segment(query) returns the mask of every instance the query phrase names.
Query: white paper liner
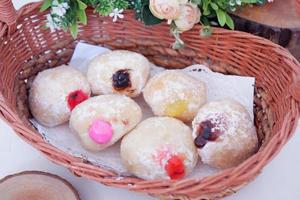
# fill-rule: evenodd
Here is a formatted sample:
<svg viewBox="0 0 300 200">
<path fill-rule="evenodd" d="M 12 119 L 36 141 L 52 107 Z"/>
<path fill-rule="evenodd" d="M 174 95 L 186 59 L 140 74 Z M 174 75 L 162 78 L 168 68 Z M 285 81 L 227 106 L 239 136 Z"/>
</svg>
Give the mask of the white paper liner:
<svg viewBox="0 0 300 200">
<path fill-rule="evenodd" d="M 98 166 L 113 170 L 123 176 L 130 175 L 122 164 L 119 150 L 120 142 L 98 153 L 90 152 L 83 148 L 78 137 L 68 128 L 68 123 L 52 128 L 45 127 L 37 122 L 35 119 L 31 119 L 32 124 L 36 127 L 46 141 L 61 150 L 74 156 L 82 158 Z M 251 77 L 245 77 L 229 75 L 225 75 L 213 72 L 204 65 L 194 65 L 183 69 L 183 71 L 206 83 L 208 94 L 207 93 L 208 102 L 216 100 L 229 99 L 227 98 L 233 99 L 241 103 L 248 110 L 253 120 L 253 99 L 255 78 Z M 70 66 L 77 68 L 85 74 L 89 63 L 96 55 L 110 51 L 109 49 L 83 43 L 78 43 L 70 62 Z M 218 172 L 218 170 L 198 162 L 198 163 L 193 172 L 186 178 L 194 177 L 201 178 Z M 143 119 L 153 116 L 152 111 L 141 96 L 134 99 L 141 107 L 143 110 Z M 153 66 L 151 72 L 151 76 L 165 70 L 164 68 Z"/>
</svg>

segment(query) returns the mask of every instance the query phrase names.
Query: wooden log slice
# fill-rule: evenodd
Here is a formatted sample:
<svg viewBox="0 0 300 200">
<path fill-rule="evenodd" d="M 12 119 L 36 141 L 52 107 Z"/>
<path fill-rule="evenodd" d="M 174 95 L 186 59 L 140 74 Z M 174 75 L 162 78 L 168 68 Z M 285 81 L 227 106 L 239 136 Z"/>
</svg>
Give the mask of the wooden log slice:
<svg viewBox="0 0 300 200">
<path fill-rule="evenodd" d="M 0 180 L 0 199 L 3 200 L 80 200 L 79 196 L 77 192 L 70 183 L 63 179 L 55 175 L 43 172 L 33 171 L 24 172 L 8 176 Z"/>
<path fill-rule="evenodd" d="M 300 12 L 296 0 L 276 0 L 272 3 L 270 3 L 263 6 L 247 6 L 241 9 L 235 13 L 233 17 L 236 25 L 236 30 L 244 31 L 263 37 L 272 41 L 286 48 L 300 61 Z"/>
</svg>

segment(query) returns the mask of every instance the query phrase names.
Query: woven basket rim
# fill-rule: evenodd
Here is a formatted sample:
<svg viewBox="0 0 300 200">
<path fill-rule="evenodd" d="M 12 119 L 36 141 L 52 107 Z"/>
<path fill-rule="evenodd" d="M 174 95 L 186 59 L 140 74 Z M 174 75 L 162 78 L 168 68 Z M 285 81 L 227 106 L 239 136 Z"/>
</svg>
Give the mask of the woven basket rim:
<svg viewBox="0 0 300 200">
<path fill-rule="evenodd" d="M 113 171 L 96 167 L 89 163 L 85 163 L 82 159 L 70 155 L 60 150 L 43 140 L 41 136 L 39 135 L 38 143 L 29 139 L 24 135 L 19 134 L 23 139 L 39 150 L 47 157 L 54 162 L 65 166 L 78 175 L 88 178 L 96 180 L 105 184 L 121 187 L 126 187 L 121 185 L 122 181 L 116 179 L 117 174 Z M 276 154 L 280 151 L 287 140 L 275 148 L 274 143 L 278 142 L 278 138 L 273 137 L 264 148 L 254 155 L 249 158 L 248 160 L 236 167 L 225 170 L 213 175 L 202 178 L 189 178 L 178 181 L 170 180 L 155 180 L 147 181 L 136 178 L 125 177 L 123 181 L 130 184 L 131 182 L 139 186 L 135 187 L 129 187 L 131 190 L 142 191 L 144 184 L 150 184 L 167 185 L 172 191 L 172 187 L 177 187 L 181 186 L 184 188 L 188 185 L 193 185 L 214 179 L 218 177 L 223 177 L 230 172 L 235 171 L 237 172 L 243 169 L 247 166 L 251 165 L 256 166 L 249 173 L 257 175 L 265 165 L 267 165 Z M 235 33 L 242 39 L 259 41 L 260 45 L 271 45 L 277 47 L 277 53 L 280 54 L 288 55 L 294 64 L 295 69 L 294 70 L 300 80 L 300 63 L 284 48 L 266 39 L 240 31 L 235 31 L 218 28 L 213 28 L 214 35 Z M 9 106 L 0 106 L 0 117 L 2 111 L 6 117 L 9 116 L 15 120 L 6 120 L 14 129 L 18 134 L 19 130 L 23 130 L 25 126 L 29 134 L 38 134 L 36 130 L 24 123 L 20 117 L 9 108 Z M 289 129 L 289 136 L 284 135 L 281 137 L 286 137 L 289 139 L 293 134 L 297 125 L 296 121 L 299 117 L 299 110 L 294 111 L 296 112 L 286 114 L 283 120 L 283 125 L 278 132 L 288 132 L 284 130 Z M 17 21 L 22 17 L 37 9 L 41 4 L 41 2 L 36 2 L 34 3 L 26 4 L 17 11 Z M 84 172 L 77 171 L 78 167 L 73 164 L 75 163 L 79 166 L 83 166 L 91 170 L 97 170 L 107 176 L 100 181 L 92 176 L 85 175 Z M 160 193 L 158 192 L 164 193 L 163 189 L 159 190 L 144 188 L 145 192 L 150 193 Z M 57 157 L 52 157 L 48 154 L 48 150 L 53 150 Z M 64 159 L 68 161 L 68 165 L 62 161 L 58 157 L 64 155 Z M 191 31 L 199 31 L 202 26 L 198 25 Z M 295 102 L 300 101 L 300 97 L 299 97 L 296 95 L 290 94 L 295 98 Z M 132 11 L 126 11 L 125 14 L 129 14 L 128 18 L 133 16 Z M 263 155 L 268 155 L 265 160 L 258 159 Z M 223 181 L 222 187 L 227 187 L 228 183 Z M 202 185 L 202 186 L 195 189 L 199 190 L 206 185 Z M 5 31 L 9 27 L 2 27 Z M 1 92 L 0 94 L 0 105 L 1 103 Z M 17 122 L 21 124 L 11 123 L 13 122 Z M 0 34 L 0 37 L 6 37 Z M 295 80 L 298 86 L 298 80 Z M 184 37 L 188 32 L 183 34 Z M 193 45 L 189 47 L 193 49 Z M 2 96 L 4 104 L 5 100 Z M 1 34 L 1 25 L 0 27 L 0 32 Z M 247 182 L 251 180 L 246 180 Z"/>
</svg>

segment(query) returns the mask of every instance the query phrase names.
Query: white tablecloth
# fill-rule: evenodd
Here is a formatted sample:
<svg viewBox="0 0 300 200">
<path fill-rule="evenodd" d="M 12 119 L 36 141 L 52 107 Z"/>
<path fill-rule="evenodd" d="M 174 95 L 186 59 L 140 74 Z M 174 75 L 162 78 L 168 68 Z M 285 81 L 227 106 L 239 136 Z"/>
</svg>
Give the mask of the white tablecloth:
<svg viewBox="0 0 300 200">
<path fill-rule="evenodd" d="M 74 177 L 69 171 L 62 167 L 54 164 L 45 159 L 42 155 L 32 147 L 20 139 L 4 122 L 0 120 L 0 179 L 6 175 L 26 170 L 38 170 L 47 171 L 61 176 L 69 181 L 79 190 L 82 200 L 110 199 L 113 200 L 117 199 L 128 200 L 138 199 L 141 200 L 154 199 L 145 195 L 131 192 L 125 190 L 107 187 L 92 181 L 82 178 Z M 295 135 L 288 143 L 276 158 L 266 167 L 261 175 L 254 181 L 237 193 L 225 199 L 227 200 L 286 200 L 300 200 L 300 130 L 299 126 Z M 15 0 L 14 2 L 17 8 L 30 1 L 24 0 Z"/>
</svg>

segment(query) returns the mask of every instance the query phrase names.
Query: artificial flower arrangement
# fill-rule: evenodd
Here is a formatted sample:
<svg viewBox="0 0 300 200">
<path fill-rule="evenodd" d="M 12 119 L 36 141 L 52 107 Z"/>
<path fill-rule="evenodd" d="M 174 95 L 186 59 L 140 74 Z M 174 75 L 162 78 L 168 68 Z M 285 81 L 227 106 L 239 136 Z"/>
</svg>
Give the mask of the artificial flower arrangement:
<svg viewBox="0 0 300 200">
<path fill-rule="evenodd" d="M 174 36 L 176 40 L 172 48 L 180 48 L 185 44 L 180 38 L 180 33 L 187 31 L 193 28 L 194 24 L 202 23 L 202 28 L 200 32 L 200 36 L 208 36 L 212 33 L 210 27 L 213 25 L 218 25 L 232 29 L 234 29 L 234 22 L 228 13 L 236 11 L 238 7 L 246 5 L 261 4 L 273 1 L 271 0 L 45 0 L 40 10 L 43 11 L 50 8 L 51 12 L 47 16 L 47 22 L 46 26 L 52 30 L 61 29 L 67 31 L 69 28 L 74 39 L 77 35 L 78 29 L 78 23 L 87 24 L 87 19 L 85 10 L 89 6 L 93 7 L 95 12 L 100 14 L 98 15 L 112 17 L 112 21 L 114 22 L 125 17 L 123 13 L 125 9 L 131 9 L 135 11 L 135 17 L 146 25 L 153 25 L 158 24 L 166 20 L 170 26 L 171 32 Z"/>
</svg>

